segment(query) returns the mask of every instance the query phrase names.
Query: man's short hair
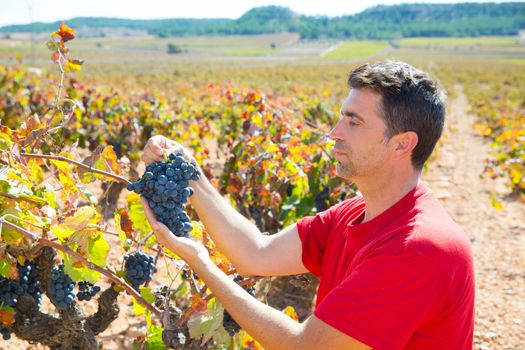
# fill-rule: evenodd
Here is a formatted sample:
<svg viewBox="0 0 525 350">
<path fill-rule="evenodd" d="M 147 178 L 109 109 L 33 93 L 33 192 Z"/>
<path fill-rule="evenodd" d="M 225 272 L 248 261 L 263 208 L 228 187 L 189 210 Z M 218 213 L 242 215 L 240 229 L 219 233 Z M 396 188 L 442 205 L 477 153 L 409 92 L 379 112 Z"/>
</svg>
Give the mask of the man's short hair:
<svg viewBox="0 0 525 350">
<path fill-rule="evenodd" d="M 406 63 L 397 61 L 383 61 L 372 64 L 365 64 L 353 70 L 349 75 L 348 84 L 351 88 L 370 89 L 378 93 L 382 96 L 380 108 L 380 113 L 385 120 L 386 128 L 385 134 L 388 139 L 397 134 L 408 131 L 415 131 L 418 136 L 418 143 L 414 149 L 411 158 L 413 166 L 417 169 L 421 169 L 426 161 L 430 156 L 436 144 L 442 133 L 446 108 L 446 94 L 437 81 L 424 72 Z"/>
</svg>

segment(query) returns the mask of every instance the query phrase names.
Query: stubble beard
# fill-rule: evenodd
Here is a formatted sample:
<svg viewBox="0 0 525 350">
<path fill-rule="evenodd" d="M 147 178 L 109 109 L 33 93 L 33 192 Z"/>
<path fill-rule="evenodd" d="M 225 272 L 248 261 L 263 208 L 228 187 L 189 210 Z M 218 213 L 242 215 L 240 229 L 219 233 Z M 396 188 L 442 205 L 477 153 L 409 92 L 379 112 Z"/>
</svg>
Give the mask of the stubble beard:
<svg viewBox="0 0 525 350">
<path fill-rule="evenodd" d="M 357 170 L 355 164 L 349 159 L 343 163 L 339 160 L 336 166 L 336 175 L 340 177 L 347 180 L 351 180 L 353 178 L 357 175 Z"/>
</svg>

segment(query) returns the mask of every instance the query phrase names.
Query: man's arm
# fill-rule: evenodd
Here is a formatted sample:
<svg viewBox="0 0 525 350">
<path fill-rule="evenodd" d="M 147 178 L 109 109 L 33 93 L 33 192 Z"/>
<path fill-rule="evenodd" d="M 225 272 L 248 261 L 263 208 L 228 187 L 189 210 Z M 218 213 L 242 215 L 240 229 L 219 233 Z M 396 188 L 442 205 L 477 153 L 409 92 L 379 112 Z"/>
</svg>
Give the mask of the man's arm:
<svg viewBox="0 0 525 350">
<path fill-rule="evenodd" d="M 302 262 L 302 250 L 301 243 L 295 223 L 276 234 L 267 236 L 262 234 L 254 224 L 235 210 L 217 191 L 203 175 L 200 180 L 192 183 L 196 193 L 190 198 L 192 204 L 218 248 L 229 258 L 240 274 L 244 276 L 257 275 L 263 276 L 288 275 L 303 273 L 307 271 Z"/>
<path fill-rule="evenodd" d="M 295 321 L 281 312 L 257 300 L 251 296 L 226 275 L 208 258 L 197 262 L 189 262 L 193 269 L 213 292 L 224 307 L 240 325 L 244 329 L 266 349 L 294 350 L 299 349 L 303 350 L 314 349 L 318 350 L 327 349 L 371 349 L 370 347 L 345 334 L 314 316 L 310 317 L 302 324 Z"/>
<path fill-rule="evenodd" d="M 194 194 L 190 197 L 190 201 L 217 247 L 226 255 L 236 268 L 239 273 L 244 276 L 259 275 L 263 276 L 274 275 L 288 275 L 308 272 L 302 263 L 302 249 L 296 226 L 293 225 L 274 235 L 269 236 L 263 235 L 255 225 L 235 210 L 220 194 L 207 179 L 200 168 L 202 178 L 198 181 L 190 181 L 190 185 L 194 188 Z M 162 155 L 179 151 L 184 153 L 187 158 L 193 159 L 190 152 L 177 143 L 161 136 L 155 136 L 149 140 L 143 152 L 142 159 L 148 164 L 154 161 L 162 161 Z"/>
<path fill-rule="evenodd" d="M 220 270 L 211 260 L 205 247 L 200 243 L 188 238 L 180 238 L 173 235 L 166 226 L 156 221 L 147 201 L 143 199 L 145 212 L 157 237 L 157 241 L 176 253 L 185 260 L 206 284 L 225 308 L 239 324 L 244 329 L 267 349 L 305 349 L 369 349 L 371 348 L 313 316 L 301 324 L 295 321 L 281 312 L 260 302 L 251 296 L 241 287 Z"/>
</svg>

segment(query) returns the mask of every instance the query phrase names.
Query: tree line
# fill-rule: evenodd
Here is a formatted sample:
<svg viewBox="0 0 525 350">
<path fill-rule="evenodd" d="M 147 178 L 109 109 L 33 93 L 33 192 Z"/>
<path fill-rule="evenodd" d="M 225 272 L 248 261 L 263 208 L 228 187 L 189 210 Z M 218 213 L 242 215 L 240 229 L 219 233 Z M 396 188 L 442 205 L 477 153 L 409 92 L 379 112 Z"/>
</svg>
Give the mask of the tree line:
<svg viewBox="0 0 525 350">
<path fill-rule="evenodd" d="M 103 36 L 103 29 L 122 28 L 142 30 L 159 37 L 206 35 L 243 35 L 285 32 L 298 32 L 302 39 L 336 38 L 341 39 L 393 39 L 405 37 L 472 37 L 484 35 L 516 35 L 520 29 L 525 29 L 525 3 L 468 3 L 446 4 L 406 4 L 387 6 L 381 5 L 369 8 L 357 14 L 336 17 L 318 16 L 308 16 L 295 13 L 289 8 L 277 6 L 269 6 L 253 8 L 237 19 L 183 19 L 139 20 L 108 18 L 76 18 L 66 21 L 72 26 L 99 29 L 98 33 Z M 58 25 L 54 23 L 36 23 L 24 25 L 13 25 L 0 28 L 0 32 L 48 32 Z"/>
</svg>

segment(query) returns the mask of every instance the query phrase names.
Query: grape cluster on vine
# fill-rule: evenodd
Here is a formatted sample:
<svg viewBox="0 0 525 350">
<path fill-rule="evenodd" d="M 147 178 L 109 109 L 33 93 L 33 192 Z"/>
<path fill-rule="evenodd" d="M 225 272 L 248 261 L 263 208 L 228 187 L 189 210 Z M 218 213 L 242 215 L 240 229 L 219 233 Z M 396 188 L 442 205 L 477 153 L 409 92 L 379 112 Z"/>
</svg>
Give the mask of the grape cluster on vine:
<svg viewBox="0 0 525 350">
<path fill-rule="evenodd" d="M 324 211 L 329 208 L 330 201 L 329 203 L 330 195 L 330 188 L 326 185 L 324 185 L 322 189 L 314 198 L 316 209 L 317 212 L 321 212 Z"/>
<path fill-rule="evenodd" d="M 227 333 L 231 336 L 233 336 L 240 331 L 241 327 L 240 326 L 226 310 L 224 310 L 223 319 L 223 326 Z M 255 286 L 253 285 L 247 285 L 242 288 L 249 294 L 254 297 L 255 297 Z M 237 275 L 234 279 L 235 282 L 239 282 L 243 280 L 243 278 L 239 275 Z"/>
<path fill-rule="evenodd" d="M 75 284 L 69 276 L 63 271 L 64 265 L 60 265 L 53 268 L 51 272 L 51 282 L 48 289 L 49 293 L 50 300 L 60 309 L 66 309 L 70 307 L 75 297 L 75 289 L 74 291 Z"/>
<path fill-rule="evenodd" d="M 0 304 L 5 305 L 12 306 L 12 307 L 16 305 L 18 301 L 18 297 L 23 293 L 23 289 L 18 281 L 8 279 L 0 276 Z"/>
<path fill-rule="evenodd" d="M 158 220 L 167 226 L 169 230 L 179 237 L 188 237 L 190 232 L 193 228 L 188 215 L 185 210 L 185 204 L 193 193 L 193 188 L 189 187 L 189 180 L 197 181 L 200 177 L 196 163 L 186 161 L 182 153 L 172 154 L 166 162 L 154 162 L 147 166 L 144 175 L 138 181 L 128 185 L 128 190 L 133 191 L 143 196 L 148 200 L 148 204 L 155 214 Z"/>
<path fill-rule="evenodd" d="M 185 269 L 181 272 L 181 276 L 183 280 L 189 280 L 190 278 L 190 270 Z M 192 275 L 193 279 L 198 280 L 200 279 L 199 275 L 194 272 L 192 272 L 191 277 Z"/>
<path fill-rule="evenodd" d="M 39 306 L 41 305 L 42 301 L 42 292 L 39 279 L 40 275 L 38 265 L 33 262 L 29 261 L 24 265 L 17 264 L 17 267 L 19 275 L 19 283 L 22 288 L 23 292 L 27 293 L 33 297 Z"/>
<path fill-rule="evenodd" d="M 125 265 L 125 275 L 127 279 L 135 290 L 139 290 L 139 287 L 151 279 L 155 270 L 155 261 L 153 257 L 141 251 L 137 251 L 130 254 L 124 255 Z"/>
<path fill-rule="evenodd" d="M 98 286 L 94 285 L 94 284 L 87 281 L 81 281 L 79 282 L 78 283 L 78 288 L 77 299 L 80 301 L 89 301 L 102 289 Z"/>
<path fill-rule="evenodd" d="M 4 340 L 9 340 L 11 337 L 11 333 L 10 329 L 1 325 L 0 326 L 0 334 L 2 334 L 3 341 Z"/>
</svg>

